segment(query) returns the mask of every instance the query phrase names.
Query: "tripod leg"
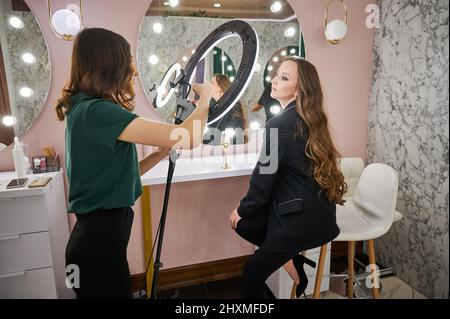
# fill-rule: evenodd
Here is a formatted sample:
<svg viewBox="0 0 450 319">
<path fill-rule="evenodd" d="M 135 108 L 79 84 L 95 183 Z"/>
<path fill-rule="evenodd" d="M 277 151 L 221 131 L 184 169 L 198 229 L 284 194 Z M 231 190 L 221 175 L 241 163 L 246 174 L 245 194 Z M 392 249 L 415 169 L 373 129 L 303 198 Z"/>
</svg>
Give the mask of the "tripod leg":
<svg viewBox="0 0 450 319">
<path fill-rule="evenodd" d="M 160 226 L 160 232 L 158 238 L 158 242 L 154 265 L 152 286 L 151 295 L 151 299 L 156 299 L 157 282 L 159 271 L 163 264 L 160 261 L 161 252 L 163 240 L 165 223 L 167 214 L 168 203 L 170 195 L 170 191 L 172 179 L 175 167 L 175 162 L 169 157 L 169 165 L 164 198 L 163 210 L 161 215 Z"/>
</svg>

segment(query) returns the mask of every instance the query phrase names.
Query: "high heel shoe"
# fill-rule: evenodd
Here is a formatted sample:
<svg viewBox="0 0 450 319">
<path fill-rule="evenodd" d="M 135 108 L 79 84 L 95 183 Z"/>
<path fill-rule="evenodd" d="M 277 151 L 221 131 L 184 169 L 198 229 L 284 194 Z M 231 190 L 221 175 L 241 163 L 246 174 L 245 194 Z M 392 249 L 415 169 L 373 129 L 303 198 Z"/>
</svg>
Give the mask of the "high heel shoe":
<svg viewBox="0 0 450 319">
<path fill-rule="evenodd" d="M 304 292 L 308 284 L 308 278 L 306 274 L 304 269 L 304 265 L 305 263 L 309 265 L 310 267 L 315 268 L 317 264 L 313 261 L 307 258 L 303 255 L 302 254 L 298 254 L 293 258 L 293 262 L 294 266 L 296 269 L 300 279 L 299 283 L 295 288 L 295 292 L 296 298 L 299 298 Z"/>
</svg>

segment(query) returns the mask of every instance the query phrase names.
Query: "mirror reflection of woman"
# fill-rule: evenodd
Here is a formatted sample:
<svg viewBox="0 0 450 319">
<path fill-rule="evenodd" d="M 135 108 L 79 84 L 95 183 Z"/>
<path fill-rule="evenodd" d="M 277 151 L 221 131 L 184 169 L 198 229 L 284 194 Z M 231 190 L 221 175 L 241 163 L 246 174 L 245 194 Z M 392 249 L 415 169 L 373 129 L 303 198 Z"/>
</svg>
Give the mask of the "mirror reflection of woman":
<svg viewBox="0 0 450 319">
<path fill-rule="evenodd" d="M 201 134 L 194 135 L 198 128 L 194 129 L 195 124 L 201 125 L 202 131 L 206 123 L 210 91 L 209 84 L 194 85 L 194 90 L 200 97 L 194 112 L 181 125 L 173 125 L 144 118 L 132 113 L 134 106 L 134 79 L 137 75 L 130 50 L 130 44 L 119 34 L 100 28 L 82 30 L 77 36 L 73 46 L 70 78 L 63 90 L 61 98 L 57 102 L 56 111 L 58 118 L 66 123 L 65 136 L 65 163 L 69 186 L 68 201 L 68 212 L 75 214 L 77 219 L 66 247 L 66 265 L 76 265 L 79 269 L 80 278 L 79 287 L 73 287 L 78 298 L 131 298 L 130 274 L 127 259 L 127 248 L 134 214 L 131 208 L 142 193 L 141 176 L 169 154 L 171 147 L 175 145 L 190 149 L 197 146 L 201 143 Z M 160 148 L 145 158 L 138 160 L 135 143 L 155 146 Z M 171 139 L 172 130 L 182 128 L 189 132 L 189 138 L 184 141 Z"/>
<path fill-rule="evenodd" d="M 281 64 L 272 82 L 271 96 L 279 101 L 283 110 L 278 116 L 272 118 L 266 125 L 265 139 L 260 158 L 252 174 L 249 190 L 237 209 L 230 214 L 231 227 L 243 238 L 260 248 L 249 258 L 244 268 L 244 289 L 243 293 L 245 298 L 266 298 L 265 282 L 269 276 L 283 265 L 296 285 L 295 293 L 298 298 L 305 290 L 308 282 L 303 266 L 305 262 L 315 268 L 315 263 L 299 253 L 320 246 L 333 240 L 340 232 L 336 222 L 336 204 L 343 204 L 342 198 L 347 188 L 343 176 L 338 167 L 339 154 L 335 147 L 330 134 L 327 117 L 324 111 L 322 90 L 316 68 L 304 59 L 289 57 Z M 269 154 L 267 159 L 264 154 Z"/>
<path fill-rule="evenodd" d="M 208 126 L 208 131 L 205 133 L 203 142 L 204 144 L 219 145 L 220 143 L 220 132 L 223 132 L 227 129 L 234 129 L 235 134 L 232 139 L 231 144 L 241 144 L 247 142 L 247 136 L 245 133 L 247 126 L 247 120 L 241 102 L 238 101 L 228 113 L 224 115 L 221 119 Z M 208 116 L 208 123 L 221 114 L 222 110 L 218 108 L 216 102 L 221 98 L 231 85 L 231 80 L 227 75 L 219 74 L 215 74 L 211 80 L 211 95 L 210 106 Z"/>
</svg>

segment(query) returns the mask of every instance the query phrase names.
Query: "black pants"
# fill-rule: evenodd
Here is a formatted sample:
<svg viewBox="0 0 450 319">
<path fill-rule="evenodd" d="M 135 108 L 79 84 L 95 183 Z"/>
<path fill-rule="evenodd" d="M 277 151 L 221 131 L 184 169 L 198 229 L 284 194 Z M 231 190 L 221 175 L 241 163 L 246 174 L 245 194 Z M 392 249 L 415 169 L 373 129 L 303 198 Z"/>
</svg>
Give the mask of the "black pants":
<svg viewBox="0 0 450 319">
<path fill-rule="evenodd" d="M 130 207 L 105 210 L 99 210 L 85 214 L 78 214 L 76 223 L 70 236 L 66 249 L 66 265 L 78 265 L 80 278 L 79 283 L 79 288 L 74 288 L 78 298 L 131 298 L 131 289 L 130 274 L 127 259 L 127 247 L 130 236 L 133 217 L 134 213 Z"/>
<path fill-rule="evenodd" d="M 244 276 L 243 297 L 246 299 L 267 299 L 266 287 L 265 283 L 270 275 L 299 253 L 298 251 L 286 252 L 272 252 L 265 249 L 263 244 L 266 236 L 268 216 L 265 214 L 260 214 L 243 218 L 237 224 L 236 231 L 241 237 L 259 247 L 253 255 L 249 258 L 244 267 L 243 272 Z"/>
</svg>

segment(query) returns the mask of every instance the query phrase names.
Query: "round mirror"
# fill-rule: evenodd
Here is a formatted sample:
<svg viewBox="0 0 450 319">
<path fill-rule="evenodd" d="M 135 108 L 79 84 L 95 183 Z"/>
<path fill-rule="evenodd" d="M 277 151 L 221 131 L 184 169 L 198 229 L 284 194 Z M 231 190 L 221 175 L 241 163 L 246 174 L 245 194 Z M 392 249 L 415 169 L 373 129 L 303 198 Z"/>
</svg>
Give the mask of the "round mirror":
<svg viewBox="0 0 450 319">
<path fill-rule="evenodd" d="M 0 87 L 1 91 L 0 98 L 0 151 L 13 143 L 14 136 L 20 137 L 28 131 L 40 113 L 45 103 L 50 85 L 50 61 L 46 43 L 38 23 L 24 1 L 0 0 Z"/>
<path fill-rule="evenodd" d="M 264 127 L 266 120 L 266 113 L 255 108 L 262 96 L 265 88 L 264 78 L 269 60 L 279 48 L 296 47 L 299 56 L 303 41 L 301 29 L 294 13 L 287 1 L 259 0 L 250 0 L 242 1 L 180 0 L 177 6 L 170 6 L 169 2 L 153 0 L 143 20 L 139 34 L 137 59 L 139 72 L 146 94 L 162 119 L 173 124 L 176 105 L 176 94 L 171 93 L 170 82 L 177 75 L 172 66 L 177 63 L 183 68 L 197 47 L 208 34 L 224 23 L 236 19 L 243 20 L 252 26 L 258 35 L 259 51 L 257 63 L 250 84 L 240 99 L 226 115 L 207 127 L 203 140 L 205 144 L 219 145 L 221 140 L 213 138 L 218 134 L 212 134 L 213 129 L 221 132 L 233 130 L 240 133 L 234 134 L 233 143 L 244 143 L 248 140 L 246 132 Z M 215 109 L 215 101 L 223 95 L 233 81 L 236 70 L 241 63 L 243 51 L 242 40 L 238 37 L 229 37 L 218 43 L 198 65 L 195 73 L 194 82 L 200 83 L 208 81 L 212 84 L 212 96 L 208 121 L 211 122 L 221 111 Z M 156 100 L 166 102 L 162 107 Z"/>
</svg>

